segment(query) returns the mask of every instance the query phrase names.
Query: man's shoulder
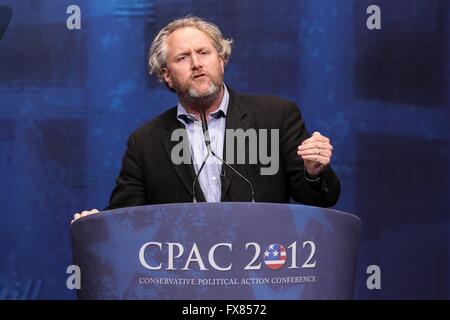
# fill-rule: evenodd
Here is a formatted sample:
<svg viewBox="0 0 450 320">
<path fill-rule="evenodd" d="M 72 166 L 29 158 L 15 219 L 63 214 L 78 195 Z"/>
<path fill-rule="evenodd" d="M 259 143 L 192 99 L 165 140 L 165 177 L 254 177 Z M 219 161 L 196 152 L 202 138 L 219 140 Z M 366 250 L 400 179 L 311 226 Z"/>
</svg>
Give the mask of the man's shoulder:
<svg viewBox="0 0 450 320">
<path fill-rule="evenodd" d="M 286 108 L 291 109 L 297 109 L 296 103 L 290 100 L 277 96 L 273 95 L 257 94 L 246 94 L 233 91 L 232 95 L 233 99 L 233 103 L 239 105 L 243 107 L 248 111 L 263 112 L 284 112 Z"/>
<path fill-rule="evenodd" d="M 174 119 L 176 120 L 176 106 L 165 111 L 157 116 L 146 122 L 134 131 L 132 133 L 133 136 L 138 137 L 152 135 L 157 135 L 164 131 L 165 129 L 173 123 Z"/>
</svg>

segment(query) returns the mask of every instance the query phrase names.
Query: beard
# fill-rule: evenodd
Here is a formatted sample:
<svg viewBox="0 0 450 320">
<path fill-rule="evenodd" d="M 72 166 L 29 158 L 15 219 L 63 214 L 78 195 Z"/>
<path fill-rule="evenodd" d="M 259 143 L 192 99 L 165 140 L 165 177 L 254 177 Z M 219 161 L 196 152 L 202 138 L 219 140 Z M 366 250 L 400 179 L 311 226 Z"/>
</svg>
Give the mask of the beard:
<svg viewBox="0 0 450 320">
<path fill-rule="evenodd" d="M 194 99 L 206 98 L 215 94 L 219 91 L 219 84 L 216 83 L 210 79 L 209 84 L 207 89 L 202 92 L 194 88 L 188 88 L 187 95 L 189 98 Z"/>
<path fill-rule="evenodd" d="M 221 89 L 223 85 L 223 73 L 218 70 L 216 74 L 212 74 L 204 72 L 200 72 L 207 78 L 202 81 L 208 81 L 207 87 L 200 89 L 196 87 L 194 75 L 187 82 L 183 83 L 178 82 L 176 79 L 172 79 L 173 85 L 173 89 L 177 94 L 182 101 L 188 101 L 192 105 L 197 107 L 197 109 L 203 109 L 208 106 L 210 102 L 215 100 L 221 93 Z"/>
</svg>

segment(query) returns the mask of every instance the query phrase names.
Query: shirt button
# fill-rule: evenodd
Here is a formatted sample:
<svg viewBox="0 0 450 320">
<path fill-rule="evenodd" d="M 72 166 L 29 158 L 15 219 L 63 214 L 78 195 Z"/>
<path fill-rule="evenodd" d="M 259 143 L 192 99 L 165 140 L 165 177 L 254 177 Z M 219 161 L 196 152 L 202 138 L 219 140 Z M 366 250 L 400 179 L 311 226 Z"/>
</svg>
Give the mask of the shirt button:
<svg viewBox="0 0 450 320">
<path fill-rule="evenodd" d="M 216 181 L 217 178 L 214 176 L 212 178 L 213 181 Z"/>
</svg>

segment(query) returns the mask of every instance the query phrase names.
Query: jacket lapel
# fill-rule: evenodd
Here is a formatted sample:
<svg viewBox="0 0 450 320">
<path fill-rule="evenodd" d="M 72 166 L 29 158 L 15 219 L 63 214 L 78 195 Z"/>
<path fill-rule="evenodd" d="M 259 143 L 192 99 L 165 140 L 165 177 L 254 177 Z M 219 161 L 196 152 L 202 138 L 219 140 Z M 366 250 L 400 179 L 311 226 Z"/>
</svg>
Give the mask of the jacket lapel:
<svg viewBox="0 0 450 320">
<path fill-rule="evenodd" d="M 226 118 L 226 129 L 243 129 L 245 132 L 249 127 L 248 116 L 240 100 L 239 95 L 232 90 L 227 86 L 230 96 L 229 104 Z M 222 166 L 222 189 L 221 200 L 224 201 L 234 176 L 236 175 L 233 171 L 224 164 Z M 225 134 L 223 156 L 224 161 L 227 161 L 226 147 L 227 143 L 227 136 L 225 131 Z M 236 169 L 236 159 L 233 159 L 234 163 L 229 165 Z M 236 153 L 234 153 L 235 158 L 236 158 Z"/>
<path fill-rule="evenodd" d="M 176 173 L 182 182 L 191 198 L 192 198 L 192 185 L 196 175 L 192 161 L 191 155 L 190 148 L 187 148 L 189 154 L 188 156 L 191 160 L 191 164 L 183 164 L 175 165 L 171 159 L 171 155 L 173 148 L 181 141 L 172 141 L 171 138 L 173 131 L 177 129 L 185 129 L 184 125 L 177 119 L 176 112 L 176 108 L 174 108 L 173 116 L 168 117 L 168 122 L 166 127 L 167 131 L 166 135 L 163 138 L 163 143 L 169 160 Z M 205 198 L 200 186 L 199 181 L 197 181 L 195 189 L 196 197 L 198 202 L 206 202 Z"/>
</svg>

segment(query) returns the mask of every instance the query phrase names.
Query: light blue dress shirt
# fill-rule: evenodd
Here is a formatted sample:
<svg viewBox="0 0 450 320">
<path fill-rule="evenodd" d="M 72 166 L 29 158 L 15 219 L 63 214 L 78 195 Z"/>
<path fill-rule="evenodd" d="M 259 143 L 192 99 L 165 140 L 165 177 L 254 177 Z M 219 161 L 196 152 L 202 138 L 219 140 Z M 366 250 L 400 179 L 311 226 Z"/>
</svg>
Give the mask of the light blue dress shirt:
<svg viewBox="0 0 450 320">
<path fill-rule="evenodd" d="M 186 110 L 179 101 L 177 108 L 177 117 L 179 121 L 183 123 L 187 131 L 191 150 L 192 159 L 195 171 L 197 174 L 207 153 L 207 150 L 202 129 L 201 120 L 197 118 Z M 229 100 L 229 92 L 224 84 L 224 94 L 218 109 L 209 115 L 207 119 L 209 133 L 211 141 L 211 148 L 219 157 L 223 159 L 223 152 L 227 111 Z M 207 160 L 205 165 L 200 174 L 198 181 L 207 202 L 221 202 L 221 176 L 222 163 L 211 154 Z"/>
</svg>

